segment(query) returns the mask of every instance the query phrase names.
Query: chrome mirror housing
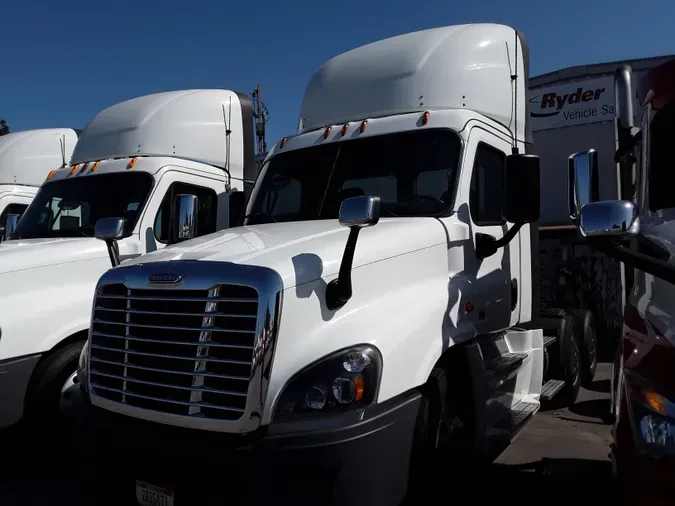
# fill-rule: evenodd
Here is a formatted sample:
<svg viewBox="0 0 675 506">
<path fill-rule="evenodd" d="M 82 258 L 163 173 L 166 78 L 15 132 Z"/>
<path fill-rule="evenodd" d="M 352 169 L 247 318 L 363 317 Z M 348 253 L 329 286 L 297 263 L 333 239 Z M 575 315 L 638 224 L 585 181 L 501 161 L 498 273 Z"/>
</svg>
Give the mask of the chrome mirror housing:
<svg viewBox="0 0 675 506">
<path fill-rule="evenodd" d="M 339 212 L 339 221 L 340 225 L 351 228 L 356 227 L 361 228 L 375 225 L 379 221 L 380 207 L 380 196 L 359 196 L 345 199 L 341 204 Z"/>
<path fill-rule="evenodd" d="M 579 219 L 580 210 L 586 205 L 599 200 L 598 164 L 596 150 L 592 149 L 587 151 L 573 154 L 569 157 L 568 166 L 569 173 L 568 192 L 568 197 L 569 215 L 571 220 L 577 222 Z"/>
<path fill-rule="evenodd" d="M 180 194 L 176 196 L 177 223 L 176 238 L 179 241 L 189 240 L 197 236 L 198 197 L 191 194 Z"/>
<path fill-rule="evenodd" d="M 10 236 L 16 228 L 20 217 L 20 215 L 16 214 L 7 214 L 5 218 L 4 229 L 3 236 L 1 240 L 8 240 Z"/>
<path fill-rule="evenodd" d="M 582 236 L 588 238 L 601 237 L 605 237 L 625 239 L 631 239 L 637 236 L 640 230 L 640 224 L 636 206 L 632 201 L 602 201 L 587 204 L 581 208 L 579 222 L 579 228 Z"/>
</svg>

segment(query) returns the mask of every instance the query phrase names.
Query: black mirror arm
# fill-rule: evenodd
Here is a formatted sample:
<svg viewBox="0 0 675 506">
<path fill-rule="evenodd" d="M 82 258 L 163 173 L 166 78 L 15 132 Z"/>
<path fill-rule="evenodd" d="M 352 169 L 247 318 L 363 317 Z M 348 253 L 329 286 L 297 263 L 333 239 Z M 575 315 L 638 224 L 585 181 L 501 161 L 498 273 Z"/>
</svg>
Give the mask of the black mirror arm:
<svg viewBox="0 0 675 506">
<path fill-rule="evenodd" d="M 117 244 L 115 240 L 110 239 L 105 241 L 107 248 L 110 260 L 113 268 L 120 264 L 119 252 Z"/>
<path fill-rule="evenodd" d="M 502 238 L 498 240 L 494 237 L 492 235 L 480 233 L 476 233 L 476 252 L 477 258 L 482 259 L 487 258 L 495 254 L 499 248 L 504 247 L 513 240 L 525 223 L 516 223 L 506 232 Z"/>
<path fill-rule="evenodd" d="M 345 305 L 352 298 L 352 283 L 351 274 L 357 241 L 360 230 L 360 226 L 355 226 L 350 228 L 349 236 L 346 244 L 338 277 L 327 284 L 326 290 L 326 303 L 329 310 L 335 310 Z"/>
<path fill-rule="evenodd" d="M 667 261 L 644 254 L 616 242 L 599 239 L 589 239 L 589 244 L 610 257 L 668 282 L 675 285 L 675 268 Z"/>
</svg>

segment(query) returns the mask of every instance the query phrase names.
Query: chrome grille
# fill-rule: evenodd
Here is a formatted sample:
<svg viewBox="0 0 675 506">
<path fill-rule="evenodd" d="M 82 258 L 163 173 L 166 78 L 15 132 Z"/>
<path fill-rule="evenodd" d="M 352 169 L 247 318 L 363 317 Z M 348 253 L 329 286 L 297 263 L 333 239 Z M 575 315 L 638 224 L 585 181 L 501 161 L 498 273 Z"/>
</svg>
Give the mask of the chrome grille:
<svg viewBox="0 0 675 506">
<path fill-rule="evenodd" d="M 256 288 L 222 283 L 207 290 L 177 289 L 131 289 L 120 283 L 99 286 L 95 297 L 90 343 L 90 386 L 92 394 L 116 402 L 139 408 L 177 415 L 232 421 L 239 420 L 245 412 L 256 347 L 257 318 L 259 297 Z"/>
</svg>

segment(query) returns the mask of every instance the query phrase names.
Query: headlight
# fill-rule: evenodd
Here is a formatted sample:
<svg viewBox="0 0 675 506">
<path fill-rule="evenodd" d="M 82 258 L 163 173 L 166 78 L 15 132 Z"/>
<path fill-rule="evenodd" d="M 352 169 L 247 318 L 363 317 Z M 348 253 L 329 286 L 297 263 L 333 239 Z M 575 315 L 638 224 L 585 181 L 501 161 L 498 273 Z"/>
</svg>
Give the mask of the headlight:
<svg viewBox="0 0 675 506">
<path fill-rule="evenodd" d="M 373 402 L 377 393 L 381 369 L 381 354 L 371 345 L 361 345 L 345 349 L 322 359 L 306 368 L 291 379 L 283 390 L 274 413 L 273 421 L 283 421 L 310 416 L 332 415 L 337 413 L 365 408 Z"/>
<path fill-rule="evenodd" d="M 652 414 L 648 414 L 641 417 L 639 421 L 640 431 L 645 445 L 650 449 L 659 453 L 663 452 L 668 453 L 672 453 L 675 449 L 675 423 L 667 418 Z"/>
<path fill-rule="evenodd" d="M 88 350 L 89 348 L 89 342 L 88 339 L 82 349 L 78 362 L 77 375 L 78 383 L 81 389 L 85 394 L 87 391 L 87 380 L 89 364 Z"/>
<path fill-rule="evenodd" d="M 651 389 L 638 386 L 631 386 L 630 389 L 633 402 L 633 414 L 637 429 L 641 437 L 641 446 L 651 454 L 657 456 L 668 453 L 675 453 L 675 405 L 663 396 Z"/>
</svg>

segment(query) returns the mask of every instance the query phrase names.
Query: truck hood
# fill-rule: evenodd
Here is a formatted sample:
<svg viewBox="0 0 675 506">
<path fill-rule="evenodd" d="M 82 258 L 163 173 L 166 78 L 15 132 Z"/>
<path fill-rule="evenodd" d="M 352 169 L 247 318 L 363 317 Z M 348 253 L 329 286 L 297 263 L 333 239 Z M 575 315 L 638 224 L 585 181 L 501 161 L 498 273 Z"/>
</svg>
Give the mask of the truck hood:
<svg viewBox="0 0 675 506">
<path fill-rule="evenodd" d="M 107 257 L 106 247 L 103 242 L 93 238 L 50 238 L 43 239 L 14 240 L 0 243 L 0 274 L 18 271 L 63 264 L 102 257 Z"/>
<path fill-rule="evenodd" d="M 314 221 L 267 224 L 234 228 L 201 237 L 148 254 L 125 262 L 125 266 L 175 260 L 202 260 L 227 262 L 268 267 L 278 272 L 287 288 L 338 274 L 339 269 L 349 231 L 335 220 Z M 439 220 L 432 218 L 385 218 L 375 226 L 362 229 L 357 244 L 353 266 L 355 268 L 396 256 L 444 243 L 448 240 L 445 228 Z"/>
</svg>

